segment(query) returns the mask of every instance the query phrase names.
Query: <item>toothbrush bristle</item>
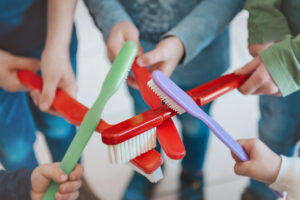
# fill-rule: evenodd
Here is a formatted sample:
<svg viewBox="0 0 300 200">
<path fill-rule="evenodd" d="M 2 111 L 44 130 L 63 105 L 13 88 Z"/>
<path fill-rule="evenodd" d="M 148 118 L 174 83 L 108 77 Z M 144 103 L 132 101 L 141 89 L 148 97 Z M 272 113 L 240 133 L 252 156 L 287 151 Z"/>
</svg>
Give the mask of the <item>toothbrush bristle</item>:
<svg viewBox="0 0 300 200">
<path fill-rule="evenodd" d="M 152 89 L 154 93 L 158 95 L 162 100 L 165 103 L 173 110 L 179 114 L 182 114 L 186 111 L 171 99 L 162 91 L 161 90 L 154 82 L 155 81 L 151 80 L 147 83 L 148 85 L 151 89 Z"/>
<path fill-rule="evenodd" d="M 147 152 L 152 149 L 156 148 L 156 127 L 155 127 L 126 141 L 116 145 L 107 145 L 108 149 L 109 160 L 111 164 L 123 164 L 140 155 Z"/>
</svg>

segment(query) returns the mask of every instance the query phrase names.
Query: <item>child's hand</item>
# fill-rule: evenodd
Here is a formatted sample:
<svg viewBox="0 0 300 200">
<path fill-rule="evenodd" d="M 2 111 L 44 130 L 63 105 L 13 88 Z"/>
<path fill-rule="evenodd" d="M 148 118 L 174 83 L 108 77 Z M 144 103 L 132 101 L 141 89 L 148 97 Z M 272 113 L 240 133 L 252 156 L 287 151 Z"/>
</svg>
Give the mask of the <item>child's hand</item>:
<svg viewBox="0 0 300 200">
<path fill-rule="evenodd" d="M 76 98 L 77 88 L 76 80 L 71 66 L 69 54 L 69 50 L 67 49 L 62 50 L 53 48 L 48 50 L 47 48 L 42 52 L 41 63 L 41 70 L 43 82 L 43 88 L 42 92 L 35 90 L 30 93 L 35 104 L 44 112 L 49 111 L 51 105 L 54 99 L 56 89 L 59 88 L 65 91 L 72 96 Z"/>
<path fill-rule="evenodd" d="M 124 21 L 115 25 L 111 30 L 108 37 L 107 42 L 107 55 L 111 62 L 113 62 L 115 58 L 118 54 L 122 47 L 125 42 L 130 40 L 135 42 L 137 43 L 139 47 L 137 55 L 140 55 L 143 51 L 143 50 L 140 44 L 139 37 L 139 31 L 136 27 L 136 26 L 129 22 L 125 21 Z"/>
<path fill-rule="evenodd" d="M 242 75 L 249 74 L 250 76 L 243 85 L 239 87 L 239 91 L 243 94 L 245 95 L 252 94 L 266 94 L 280 96 L 281 94 L 278 87 L 273 80 L 266 67 L 259 56 L 257 57 L 256 57 L 249 63 L 242 68 L 235 71 L 235 74 L 240 75 Z"/>
<path fill-rule="evenodd" d="M 244 176 L 248 176 L 256 180 L 269 184 L 273 183 L 276 179 L 278 175 L 281 165 L 281 157 L 276 154 L 272 151 L 263 143 L 258 139 L 243 139 L 237 141 L 244 149 L 249 156 L 249 161 L 241 162 L 233 153 L 232 155 L 236 162 L 235 167 L 234 165 L 234 170 L 236 174 Z"/>
<path fill-rule="evenodd" d="M 48 164 L 42 165 L 36 168 L 33 172 L 31 176 L 31 200 L 41 200 L 49 185 L 51 180 L 56 182 L 61 183 L 59 190 L 55 195 L 55 200 L 63 200 L 67 199 L 70 200 L 77 199 L 79 195 L 78 191 L 81 186 L 81 181 L 83 174 L 83 168 L 81 165 L 77 165 L 70 175 L 68 180 L 67 175 L 59 167 L 59 163 L 52 164 Z"/>
<path fill-rule="evenodd" d="M 171 76 L 176 67 L 179 63 L 183 57 L 185 53 L 185 49 L 183 44 L 181 40 L 178 38 L 174 36 L 170 37 L 168 37 L 164 39 L 158 43 L 155 49 L 142 55 L 138 57 L 137 62 L 140 66 L 150 66 L 150 72 L 155 71 L 153 70 L 158 70 L 162 72 L 167 76 Z"/>
<path fill-rule="evenodd" d="M 40 63 L 37 59 L 21 57 L 15 56 L 5 51 L 1 50 L 0 51 L 0 87 L 9 92 L 26 91 L 28 90 L 19 80 L 17 76 L 17 71 L 26 69 L 35 71 L 39 69 L 40 67 Z"/>
<path fill-rule="evenodd" d="M 253 55 L 251 56 L 256 57 L 258 56 L 260 51 L 265 49 L 274 44 L 276 43 L 274 42 L 266 42 L 268 43 L 258 44 L 250 44 L 249 43 L 248 48 L 250 55 Z"/>
</svg>

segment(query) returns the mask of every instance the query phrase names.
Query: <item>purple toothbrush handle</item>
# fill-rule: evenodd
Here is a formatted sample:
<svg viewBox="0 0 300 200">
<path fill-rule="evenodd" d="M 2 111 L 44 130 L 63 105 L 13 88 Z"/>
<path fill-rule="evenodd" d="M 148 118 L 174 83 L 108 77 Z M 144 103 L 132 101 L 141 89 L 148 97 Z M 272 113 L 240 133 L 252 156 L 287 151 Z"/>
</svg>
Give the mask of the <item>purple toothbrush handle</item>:
<svg viewBox="0 0 300 200">
<path fill-rule="evenodd" d="M 248 156 L 242 147 L 225 131 L 218 123 L 199 108 L 198 114 L 197 118 L 201 119 L 213 132 L 235 155 L 242 161 L 244 162 L 249 160 Z M 279 197 L 282 198 L 284 197 L 284 194 L 281 192 L 276 191 L 271 188 L 269 188 L 271 191 Z"/>
<path fill-rule="evenodd" d="M 198 118 L 204 122 L 212 131 L 241 161 L 247 161 L 249 160 L 248 156 L 244 150 L 225 130 L 213 119 L 204 112 L 202 110 L 193 100 L 189 95 L 188 95 L 172 81 L 169 78 L 159 71 L 154 71 L 152 74 L 152 80 L 161 91 L 173 102 L 167 102 L 172 108 L 173 103 L 175 103 L 181 108 L 193 116 Z M 270 188 L 278 197 L 284 197 L 283 193 L 275 191 Z"/>
<path fill-rule="evenodd" d="M 249 160 L 248 156 L 244 150 L 228 133 L 213 119 L 209 116 L 203 111 L 198 106 L 197 116 L 194 116 L 202 120 L 212 131 L 233 153 L 243 162 Z"/>
</svg>

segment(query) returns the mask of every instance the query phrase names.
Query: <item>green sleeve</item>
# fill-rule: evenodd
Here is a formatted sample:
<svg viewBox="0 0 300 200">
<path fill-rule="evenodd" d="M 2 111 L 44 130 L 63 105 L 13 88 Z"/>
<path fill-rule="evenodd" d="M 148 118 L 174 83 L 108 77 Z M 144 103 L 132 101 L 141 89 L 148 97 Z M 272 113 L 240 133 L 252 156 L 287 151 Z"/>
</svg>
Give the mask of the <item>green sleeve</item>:
<svg viewBox="0 0 300 200">
<path fill-rule="evenodd" d="M 249 44 L 260 44 L 268 42 L 282 40 L 286 35 L 290 34 L 290 29 L 286 18 L 281 10 L 282 2 L 284 0 L 246 0 L 245 9 L 248 10 L 249 14 L 248 24 L 249 38 L 248 40 Z"/>
<path fill-rule="evenodd" d="M 286 38 L 280 42 L 260 52 L 260 56 L 262 59 L 273 79 L 278 86 L 282 96 L 286 96 L 300 89 L 300 34 L 296 36 L 298 37 L 294 37 L 290 35 L 286 36 Z"/>
</svg>

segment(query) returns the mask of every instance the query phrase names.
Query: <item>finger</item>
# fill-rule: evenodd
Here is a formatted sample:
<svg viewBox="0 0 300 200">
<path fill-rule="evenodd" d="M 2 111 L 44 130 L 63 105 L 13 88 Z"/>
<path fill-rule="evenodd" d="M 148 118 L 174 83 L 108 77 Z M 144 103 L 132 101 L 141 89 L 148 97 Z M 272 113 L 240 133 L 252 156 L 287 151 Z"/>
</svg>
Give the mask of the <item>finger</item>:
<svg viewBox="0 0 300 200">
<path fill-rule="evenodd" d="M 39 90 L 34 90 L 30 91 L 30 94 L 32 98 L 35 105 L 38 106 L 40 101 L 40 96 L 41 94 Z"/>
<path fill-rule="evenodd" d="M 271 82 L 273 81 L 269 81 L 265 83 L 259 88 L 255 91 L 254 90 L 253 94 L 261 95 L 262 94 L 273 95 L 277 94 L 279 90 L 277 86 L 276 85 Z"/>
<path fill-rule="evenodd" d="M 111 62 L 113 62 L 115 58 L 118 54 L 122 47 L 125 41 L 125 39 L 121 32 L 115 33 L 114 32 L 109 36 L 107 44 L 107 54 Z"/>
<path fill-rule="evenodd" d="M 245 176 L 249 176 L 252 163 L 250 162 L 252 161 L 248 161 L 244 162 L 237 162 L 234 167 L 234 172 L 239 175 Z"/>
<path fill-rule="evenodd" d="M 59 164 L 57 163 L 55 164 L 48 164 L 42 165 L 38 167 L 33 171 L 32 178 L 32 186 L 35 190 L 37 192 L 44 192 L 47 188 L 50 183 L 51 180 L 56 181 L 54 182 L 62 183 L 66 181 L 67 181 L 68 177 L 67 176 L 59 166 Z"/>
<path fill-rule="evenodd" d="M 76 98 L 78 89 L 74 73 L 72 72 L 74 71 L 72 71 L 67 74 L 69 75 L 64 75 L 61 81 L 60 88 L 66 92 L 71 96 L 74 98 Z"/>
<path fill-rule="evenodd" d="M 28 69 L 31 70 L 36 71 L 40 69 L 40 61 L 37 59 L 21 57 L 16 57 L 16 65 L 15 67 L 20 70 L 24 69 Z"/>
<path fill-rule="evenodd" d="M 81 186 L 82 184 L 81 180 L 76 180 L 78 181 L 69 181 L 60 185 L 59 190 L 61 194 L 69 193 L 77 191 Z"/>
<path fill-rule="evenodd" d="M 274 95 L 274 96 L 278 96 L 278 97 L 282 96 L 281 92 L 280 91 L 275 94 Z"/>
<path fill-rule="evenodd" d="M 75 192 L 65 194 L 57 193 L 55 195 L 55 199 L 58 200 L 76 200 L 79 196 L 79 192 L 77 191 Z"/>
<path fill-rule="evenodd" d="M 43 79 L 44 82 L 42 91 L 40 100 L 40 104 L 39 106 L 40 110 L 44 112 L 48 111 L 54 99 L 56 91 L 59 81 L 59 77 L 57 77 L 53 74 L 48 74 L 44 76 Z"/>
<path fill-rule="evenodd" d="M 259 65 L 262 62 L 259 56 L 257 57 L 256 57 L 250 62 L 243 67 L 239 69 L 234 72 L 237 75 L 243 75 L 252 73 Z"/>
<path fill-rule="evenodd" d="M 174 71 L 176 67 L 176 64 L 171 62 L 172 61 L 164 61 L 166 62 L 159 63 L 158 66 L 158 70 L 159 70 L 167 76 L 170 77 Z"/>
<path fill-rule="evenodd" d="M 126 80 L 127 84 L 131 87 L 137 90 L 139 90 L 139 88 L 137 84 L 135 79 L 130 76 L 128 76 Z"/>
<path fill-rule="evenodd" d="M 231 150 L 231 155 L 233 159 L 237 162 L 241 162 L 241 161 Z"/>
<path fill-rule="evenodd" d="M 155 49 L 149 52 L 145 53 L 137 58 L 137 64 L 141 66 L 150 66 L 166 60 L 165 56 L 161 48 L 155 48 Z"/>
<path fill-rule="evenodd" d="M 245 95 L 252 94 L 254 92 L 263 85 L 266 80 L 266 78 L 265 74 L 260 72 L 260 70 L 258 70 L 254 72 L 246 81 L 239 89 L 240 92 Z"/>
<path fill-rule="evenodd" d="M 70 176 L 69 176 L 71 181 L 74 181 L 82 179 L 83 174 L 84 170 L 85 169 L 81 166 L 83 165 L 77 164 L 74 169 L 70 174 Z"/>
<path fill-rule="evenodd" d="M 236 141 L 243 147 L 243 148 L 248 155 L 250 155 L 252 150 L 256 144 L 260 142 L 260 140 L 256 138 L 253 138 L 249 139 L 241 139 Z"/>
</svg>

